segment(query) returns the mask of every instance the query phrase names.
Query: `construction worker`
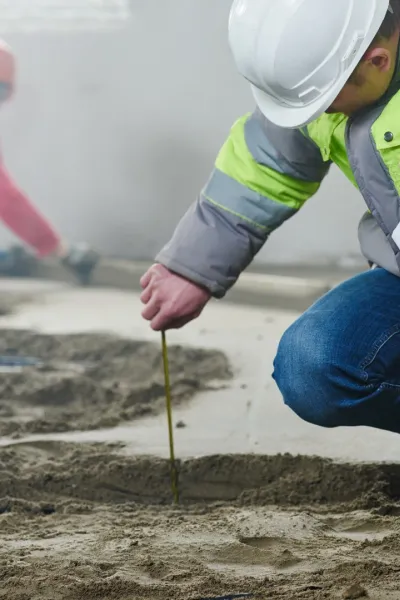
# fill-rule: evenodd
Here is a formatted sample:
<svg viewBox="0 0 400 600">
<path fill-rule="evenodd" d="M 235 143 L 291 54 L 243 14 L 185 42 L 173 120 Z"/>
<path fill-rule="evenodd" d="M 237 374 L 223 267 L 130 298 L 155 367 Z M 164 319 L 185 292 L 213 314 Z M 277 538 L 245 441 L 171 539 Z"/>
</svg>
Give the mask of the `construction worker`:
<svg viewBox="0 0 400 600">
<path fill-rule="evenodd" d="M 326 427 L 361 425 L 400 433 L 400 59 L 399 54 L 400 0 L 259 0 L 234 0 L 229 23 L 229 40 L 239 72 L 250 82 L 257 106 L 255 112 L 236 121 L 216 160 L 215 169 L 198 200 L 181 220 L 172 238 L 156 257 L 157 262 L 142 278 L 143 317 L 157 330 L 180 327 L 200 314 L 211 297 L 222 298 L 264 244 L 272 231 L 293 215 L 317 191 L 332 162 L 337 165 L 363 195 L 368 209 L 359 226 L 361 251 L 374 267 L 337 287 L 304 313 L 282 337 L 275 362 L 274 376 L 286 404 L 307 422 Z"/>
<path fill-rule="evenodd" d="M 73 272 L 81 283 L 86 283 L 98 261 L 98 254 L 83 244 L 70 245 L 63 241 L 53 228 L 26 196 L 13 181 L 0 160 L 0 219 L 15 235 L 32 249 L 39 258 L 53 255 L 59 258 L 63 265 Z M 0 41 L 0 106 L 11 99 L 15 90 L 15 61 L 12 51 L 6 43 Z M 20 247 L 16 247 L 2 254 L 0 262 L 0 274 L 24 274 L 28 272 L 27 265 L 32 264 L 32 255 Z"/>
</svg>

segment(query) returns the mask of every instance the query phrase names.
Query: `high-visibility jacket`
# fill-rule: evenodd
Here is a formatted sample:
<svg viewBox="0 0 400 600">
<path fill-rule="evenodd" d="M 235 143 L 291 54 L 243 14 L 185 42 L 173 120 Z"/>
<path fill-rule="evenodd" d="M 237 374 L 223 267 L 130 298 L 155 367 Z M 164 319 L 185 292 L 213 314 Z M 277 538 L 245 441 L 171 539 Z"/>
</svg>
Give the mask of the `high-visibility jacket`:
<svg viewBox="0 0 400 600">
<path fill-rule="evenodd" d="M 361 192 L 369 209 L 359 225 L 359 238 L 362 251 L 367 259 L 400 276 L 400 62 L 388 92 L 378 103 L 349 118 L 341 114 L 324 114 L 303 129 L 282 129 L 270 123 L 258 110 L 239 119 L 234 125 L 216 160 L 214 171 L 196 203 L 192 205 L 179 224 L 171 240 L 159 253 L 156 260 L 175 272 L 209 289 L 214 296 L 222 297 L 252 260 L 272 232 L 298 211 L 309 198 L 316 193 L 331 164 L 335 163 Z"/>
</svg>

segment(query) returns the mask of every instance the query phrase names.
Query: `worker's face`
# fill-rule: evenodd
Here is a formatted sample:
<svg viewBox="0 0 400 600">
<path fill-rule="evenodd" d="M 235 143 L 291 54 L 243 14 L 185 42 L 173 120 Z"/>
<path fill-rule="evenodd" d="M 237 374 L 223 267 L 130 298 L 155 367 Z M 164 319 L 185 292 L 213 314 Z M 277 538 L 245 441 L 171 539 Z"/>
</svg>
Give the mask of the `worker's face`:
<svg viewBox="0 0 400 600">
<path fill-rule="evenodd" d="M 342 113 L 349 116 L 369 105 L 373 104 L 383 96 L 387 90 L 392 79 L 396 66 L 397 49 L 399 38 L 398 32 L 389 40 L 385 40 L 377 46 L 369 50 L 351 77 L 327 112 L 330 113 Z"/>
</svg>

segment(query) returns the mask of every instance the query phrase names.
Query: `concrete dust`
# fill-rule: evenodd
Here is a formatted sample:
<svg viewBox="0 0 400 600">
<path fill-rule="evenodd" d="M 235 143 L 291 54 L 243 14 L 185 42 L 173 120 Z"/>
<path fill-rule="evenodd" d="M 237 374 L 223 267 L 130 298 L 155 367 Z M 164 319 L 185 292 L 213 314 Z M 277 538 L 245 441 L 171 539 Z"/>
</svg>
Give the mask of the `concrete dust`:
<svg viewBox="0 0 400 600">
<path fill-rule="evenodd" d="M 21 439 L 16 444 L 0 448 L 0 600 L 188 600 L 251 592 L 255 598 L 289 600 L 324 600 L 364 598 L 375 600 L 400 600 L 400 464 L 344 464 L 317 457 L 296 456 L 216 455 L 178 462 L 182 504 L 176 508 L 171 502 L 169 462 L 160 458 L 129 455 L 121 444 L 75 444 L 51 441 L 32 442 Z M 141 417 L 143 411 L 157 412 L 162 406 L 162 371 L 158 346 L 100 335 L 44 336 L 27 332 L 5 331 L 0 342 L 2 352 L 13 350 L 44 359 L 42 368 L 1 375 L 3 411 L 0 417 L 0 430 L 9 432 L 12 423 L 15 435 L 63 427 L 94 428 L 110 421 Z M 185 401 L 216 379 L 229 379 L 230 371 L 226 358 L 217 352 L 173 348 L 170 355 L 177 402 Z"/>
<path fill-rule="evenodd" d="M 164 407 L 164 389 L 162 363 L 160 347 L 155 344 L 121 339 L 113 336 L 81 334 L 77 335 L 53 336 L 41 335 L 27 331 L 3 330 L 0 340 L 0 354 L 13 353 L 32 356 L 43 361 L 41 368 L 33 368 L 22 372 L 2 373 L 0 381 L 0 435 L 17 438 L 22 435 L 96 429 L 110 427 L 148 415 L 155 414 Z M 228 380 L 231 376 L 227 360 L 223 354 L 217 351 L 190 349 L 175 346 L 170 348 L 170 364 L 174 403 L 179 403 L 189 400 L 196 392 L 208 389 L 212 380 Z"/>
</svg>

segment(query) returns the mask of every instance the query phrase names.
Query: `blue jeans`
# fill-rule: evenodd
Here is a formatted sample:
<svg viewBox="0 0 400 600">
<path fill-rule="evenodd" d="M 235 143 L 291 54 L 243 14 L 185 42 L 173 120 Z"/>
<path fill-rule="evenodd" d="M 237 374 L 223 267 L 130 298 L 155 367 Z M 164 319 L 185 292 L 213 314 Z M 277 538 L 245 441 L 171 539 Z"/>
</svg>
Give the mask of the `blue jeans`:
<svg viewBox="0 0 400 600">
<path fill-rule="evenodd" d="M 286 403 L 298 416 L 311 423 L 325 427 L 350 426 L 367 426 L 400 433 L 400 279 L 380 268 L 357 276 L 340 285 L 319 300 L 298 319 L 283 335 L 274 364 L 274 377 Z"/>
</svg>

